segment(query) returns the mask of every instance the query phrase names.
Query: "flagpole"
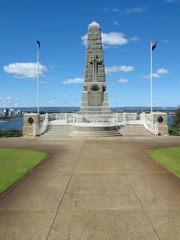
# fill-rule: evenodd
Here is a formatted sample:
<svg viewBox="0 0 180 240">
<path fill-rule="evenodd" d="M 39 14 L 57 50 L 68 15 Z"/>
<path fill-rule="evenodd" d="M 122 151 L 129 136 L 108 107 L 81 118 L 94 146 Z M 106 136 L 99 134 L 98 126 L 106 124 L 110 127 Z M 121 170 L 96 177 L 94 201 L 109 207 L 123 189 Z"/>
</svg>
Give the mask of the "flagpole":
<svg viewBox="0 0 180 240">
<path fill-rule="evenodd" d="M 150 43 L 150 71 L 151 85 L 150 83 L 151 87 L 151 91 L 149 92 L 151 92 L 150 94 L 151 98 L 150 96 L 151 100 L 151 114 L 153 111 L 153 99 L 152 101 L 153 97 L 152 84 L 152 40 Z"/>
<path fill-rule="evenodd" d="M 39 66 L 40 52 L 40 48 L 39 41 L 37 41 L 37 112 L 39 115 Z"/>
</svg>

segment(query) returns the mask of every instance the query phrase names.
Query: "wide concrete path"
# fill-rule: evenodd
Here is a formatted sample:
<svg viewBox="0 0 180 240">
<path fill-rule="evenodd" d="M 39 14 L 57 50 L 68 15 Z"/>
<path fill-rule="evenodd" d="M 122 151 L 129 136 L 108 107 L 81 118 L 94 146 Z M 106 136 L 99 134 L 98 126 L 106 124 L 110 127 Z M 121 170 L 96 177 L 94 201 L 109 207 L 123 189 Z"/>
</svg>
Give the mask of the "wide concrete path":
<svg viewBox="0 0 180 240">
<path fill-rule="evenodd" d="M 130 239 L 135 240 L 180 240 L 180 182 L 178 178 L 149 158 L 146 151 L 161 147 L 180 146 L 180 137 L 129 137 L 97 138 L 89 137 L 87 138 L 50 139 L 40 138 L 22 138 L 0 139 L 0 148 L 17 148 L 34 149 L 46 152 L 49 158 L 41 165 L 34 170 L 20 183 L 0 199 L 0 240 L 126 240 Z"/>
</svg>

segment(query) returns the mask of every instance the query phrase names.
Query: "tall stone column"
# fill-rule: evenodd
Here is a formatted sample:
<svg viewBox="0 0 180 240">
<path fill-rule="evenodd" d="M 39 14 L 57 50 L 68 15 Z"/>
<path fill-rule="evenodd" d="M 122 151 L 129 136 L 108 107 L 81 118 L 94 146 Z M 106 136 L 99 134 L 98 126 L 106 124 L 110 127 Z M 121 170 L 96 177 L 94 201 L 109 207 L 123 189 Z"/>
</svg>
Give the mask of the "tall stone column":
<svg viewBox="0 0 180 240">
<path fill-rule="evenodd" d="M 103 52 L 102 46 L 101 29 L 99 24 L 95 22 L 92 22 L 92 23 L 88 25 L 87 47 L 86 48 L 86 63 L 85 67 L 84 88 L 82 94 L 82 103 L 81 105 L 80 112 L 110 112 L 110 110 L 108 100 L 108 94 L 106 88 L 106 83 L 105 72 Z"/>
</svg>

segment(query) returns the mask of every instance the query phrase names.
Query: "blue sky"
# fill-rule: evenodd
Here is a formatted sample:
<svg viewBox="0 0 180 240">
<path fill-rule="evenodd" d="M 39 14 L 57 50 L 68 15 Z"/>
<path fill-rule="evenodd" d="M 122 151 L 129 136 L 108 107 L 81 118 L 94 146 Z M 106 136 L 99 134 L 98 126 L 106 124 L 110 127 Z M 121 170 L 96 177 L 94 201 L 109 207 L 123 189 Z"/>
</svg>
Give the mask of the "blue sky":
<svg viewBox="0 0 180 240">
<path fill-rule="evenodd" d="M 178 106 L 180 102 L 180 33 L 179 29 L 180 15 L 180 0 L 100 0 L 67 0 L 0 0 L 0 108 L 9 107 L 37 107 L 37 39 L 41 42 L 40 52 L 39 91 L 40 107 L 51 106 L 81 106 L 86 50 L 85 41 L 89 24 L 94 21 L 100 24 L 102 33 L 104 60 L 106 71 L 106 81 L 110 107 L 150 106 L 150 42 L 158 41 L 157 46 L 153 53 L 153 106 L 165 107 L 170 106 Z"/>
</svg>

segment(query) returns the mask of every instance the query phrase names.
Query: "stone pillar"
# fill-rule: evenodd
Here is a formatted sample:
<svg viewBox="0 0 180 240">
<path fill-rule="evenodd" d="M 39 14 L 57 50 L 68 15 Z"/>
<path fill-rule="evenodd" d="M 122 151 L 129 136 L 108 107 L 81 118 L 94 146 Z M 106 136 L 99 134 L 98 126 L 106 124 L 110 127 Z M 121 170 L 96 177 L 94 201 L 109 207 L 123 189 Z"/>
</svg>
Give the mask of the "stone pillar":
<svg viewBox="0 0 180 240">
<path fill-rule="evenodd" d="M 161 112 L 154 112 L 150 113 L 150 120 L 152 124 L 158 123 L 158 130 L 161 135 L 168 135 L 168 128 L 167 117 L 167 113 Z"/>
<path fill-rule="evenodd" d="M 27 113 L 29 114 L 24 114 L 23 119 L 23 136 L 33 136 L 33 126 L 34 124 L 38 125 L 40 122 L 40 115 L 36 113 L 29 113 L 31 114 Z"/>
<path fill-rule="evenodd" d="M 94 112 L 92 111 L 101 112 L 110 112 L 110 110 L 108 100 L 108 94 L 106 90 L 106 86 L 105 71 L 103 53 L 102 46 L 101 29 L 99 24 L 95 22 L 92 22 L 92 23 L 88 25 L 87 48 L 86 46 L 86 63 L 85 67 L 84 88 L 82 94 L 82 102 L 80 110 L 80 112 Z"/>
</svg>

